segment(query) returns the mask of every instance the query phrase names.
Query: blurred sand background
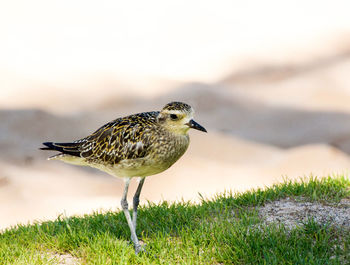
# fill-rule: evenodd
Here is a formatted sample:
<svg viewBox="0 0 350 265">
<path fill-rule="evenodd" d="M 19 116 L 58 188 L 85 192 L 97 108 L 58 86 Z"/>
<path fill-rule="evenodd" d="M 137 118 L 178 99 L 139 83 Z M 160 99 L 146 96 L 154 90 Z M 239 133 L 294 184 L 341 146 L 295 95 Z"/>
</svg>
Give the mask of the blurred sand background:
<svg viewBox="0 0 350 265">
<path fill-rule="evenodd" d="M 350 164 L 350 4 L 346 1 L 170 1 L 131 2 L 127 1 L 17 1 L 0 3 L 0 228 L 31 221 L 52 219 L 61 214 L 67 215 L 89 213 L 95 210 L 118 209 L 123 186 L 121 181 L 97 170 L 77 167 L 46 159 L 51 153 L 37 150 L 43 141 L 69 141 L 84 137 L 105 123 L 120 116 L 137 112 L 157 110 L 170 101 L 179 100 L 190 104 L 196 109 L 196 121 L 208 129 L 208 134 L 191 130 L 191 144 L 186 154 L 166 172 L 147 178 L 140 202 L 183 199 L 198 202 L 200 192 L 205 198 L 226 190 L 241 191 L 282 181 L 284 177 L 295 178 L 312 175 L 322 176 L 348 172 Z M 133 182 L 129 198 L 136 189 Z"/>
</svg>

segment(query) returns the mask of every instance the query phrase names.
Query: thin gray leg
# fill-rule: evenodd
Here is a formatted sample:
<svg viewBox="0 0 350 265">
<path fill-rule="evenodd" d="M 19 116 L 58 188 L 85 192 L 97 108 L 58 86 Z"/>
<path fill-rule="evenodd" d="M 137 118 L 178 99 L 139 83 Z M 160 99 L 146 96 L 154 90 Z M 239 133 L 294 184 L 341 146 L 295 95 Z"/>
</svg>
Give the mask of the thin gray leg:
<svg viewBox="0 0 350 265">
<path fill-rule="evenodd" d="M 136 233 L 135 228 L 131 219 L 130 213 L 128 209 L 127 195 L 130 182 L 131 178 L 127 178 L 126 180 L 125 178 L 125 186 L 122 199 L 121 200 L 121 205 L 126 218 L 130 229 L 131 234 L 131 238 L 134 244 L 136 254 L 138 254 L 141 250 L 141 246 L 138 240 Z"/>
<path fill-rule="evenodd" d="M 136 231 L 137 221 L 137 210 L 139 203 L 139 199 L 140 195 L 145 179 L 144 177 L 140 179 L 138 187 L 133 198 L 133 215 L 132 222 L 133 220 L 133 225 Z"/>
</svg>

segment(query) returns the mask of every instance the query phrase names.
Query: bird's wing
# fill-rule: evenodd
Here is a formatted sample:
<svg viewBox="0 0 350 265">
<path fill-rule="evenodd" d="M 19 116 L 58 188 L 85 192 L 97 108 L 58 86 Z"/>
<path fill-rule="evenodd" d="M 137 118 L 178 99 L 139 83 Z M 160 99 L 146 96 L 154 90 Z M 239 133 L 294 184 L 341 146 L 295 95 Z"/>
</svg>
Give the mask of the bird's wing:
<svg viewBox="0 0 350 265">
<path fill-rule="evenodd" d="M 147 112 L 120 118 L 106 124 L 87 137 L 73 142 L 61 143 L 47 142 L 43 143 L 46 147 L 40 149 L 45 150 L 55 150 L 61 152 L 61 153 L 84 158 L 91 162 L 115 164 L 124 159 L 133 159 L 145 157 L 149 152 L 150 140 L 151 140 L 149 132 L 156 122 L 156 119 L 158 112 Z"/>
<path fill-rule="evenodd" d="M 151 126 L 154 125 L 155 119 L 151 118 L 155 115 L 146 115 L 143 113 L 121 118 L 106 124 L 89 136 L 81 140 L 76 141 L 75 143 L 80 143 L 79 146 L 80 156 L 92 161 L 115 164 L 124 159 L 132 159 L 141 158 L 147 155 L 149 150 L 149 131 Z"/>
</svg>

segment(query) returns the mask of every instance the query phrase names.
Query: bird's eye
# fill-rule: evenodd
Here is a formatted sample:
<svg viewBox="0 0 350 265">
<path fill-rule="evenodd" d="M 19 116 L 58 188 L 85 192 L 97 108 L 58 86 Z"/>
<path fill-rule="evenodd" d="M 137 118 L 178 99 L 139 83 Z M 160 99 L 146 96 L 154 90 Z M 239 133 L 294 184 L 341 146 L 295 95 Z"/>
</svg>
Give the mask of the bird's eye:
<svg viewBox="0 0 350 265">
<path fill-rule="evenodd" d="M 178 118 L 179 117 L 175 114 L 170 114 L 170 118 L 173 120 L 177 120 Z"/>
</svg>

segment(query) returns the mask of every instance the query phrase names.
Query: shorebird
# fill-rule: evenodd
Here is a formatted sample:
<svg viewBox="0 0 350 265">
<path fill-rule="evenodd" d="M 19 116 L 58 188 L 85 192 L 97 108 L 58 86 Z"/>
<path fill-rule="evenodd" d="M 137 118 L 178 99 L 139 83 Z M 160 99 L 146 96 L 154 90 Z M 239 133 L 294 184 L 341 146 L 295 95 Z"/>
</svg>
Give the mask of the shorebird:
<svg viewBox="0 0 350 265">
<path fill-rule="evenodd" d="M 126 218 L 131 234 L 131 239 L 134 245 L 136 254 L 140 252 L 142 248 L 136 234 L 137 209 L 139 204 L 139 197 L 146 177 L 152 175 L 159 173 L 167 169 L 172 165 L 184 154 L 188 147 L 189 143 L 189 139 L 188 130 L 191 128 L 206 132 L 206 129 L 193 120 L 194 110 L 190 105 L 180 102 L 172 102 L 165 105 L 161 111 L 144 112 L 116 119 L 106 124 L 87 137 L 71 142 L 62 143 L 44 142 L 42 150 L 52 150 L 61 152 L 48 159 L 60 160 L 71 164 L 94 167 L 103 171 L 113 176 L 123 178 L 125 183 L 123 194 L 121 201 L 121 206 Z M 128 208 L 127 195 L 130 182 L 133 177 L 139 177 L 139 183 L 133 199 L 133 214 L 132 219 Z"/>
</svg>

